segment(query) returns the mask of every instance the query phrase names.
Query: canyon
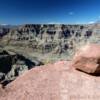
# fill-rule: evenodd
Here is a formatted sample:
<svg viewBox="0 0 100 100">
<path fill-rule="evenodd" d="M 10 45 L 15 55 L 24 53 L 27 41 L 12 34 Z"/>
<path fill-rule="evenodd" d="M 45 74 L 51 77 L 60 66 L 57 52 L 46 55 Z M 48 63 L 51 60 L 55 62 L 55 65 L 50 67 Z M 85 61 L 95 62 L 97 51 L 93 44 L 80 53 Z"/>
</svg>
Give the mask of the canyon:
<svg viewBox="0 0 100 100">
<path fill-rule="evenodd" d="M 100 96 L 99 92 L 98 94 L 99 89 L 99 85 L 100 81 L 99 77 L 100 73 L 99 66 L 100 68 L 100 56 L 99 58 L 100 52 L 99 53 L 100 46 L 99 48 L 100 40 L 100 26 L 99 22 L 94 24 L 80 25 L 75 25 L 41 24 L 36 24 L 14 25 L 0 25 L 0 100 L 11 100 L 11 98 L 15 98 L 13 100 L 47 100 L 67 100 L 77 100 L 77 98 L 91 100 Z M 90 45 L 90 49 L 83 45 Z M 82 46 L 84 48 L 80 51 L 78 51 Z M 89 95 L 87 89 L 92 92 Z M 97 93 L 94 95 L 95 91 Z M 97 54 L 97 56 L 94 55 Z M 76 91 L 75 93 L 73 92 Z M 76 54 L 77 51 L 77 55 Z"/>
</svg>

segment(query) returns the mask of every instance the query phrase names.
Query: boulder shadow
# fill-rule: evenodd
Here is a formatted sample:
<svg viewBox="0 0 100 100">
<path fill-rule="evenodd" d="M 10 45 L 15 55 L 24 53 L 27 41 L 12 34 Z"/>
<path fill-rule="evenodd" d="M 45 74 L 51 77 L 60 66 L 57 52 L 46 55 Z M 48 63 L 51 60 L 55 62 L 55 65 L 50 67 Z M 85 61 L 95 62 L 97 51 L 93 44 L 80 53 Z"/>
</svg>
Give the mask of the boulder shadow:
<svg viewBox="0 0 100 100">
<path fill-rule="evenodd" d="M 100 73 L 96 73 L 96 71 L 93 73 L 88 73 L 79 69 L 76 69 L 76 70 L 89 75 L 92 76 L 96 77 L 100 77 Z"/>
</svg>

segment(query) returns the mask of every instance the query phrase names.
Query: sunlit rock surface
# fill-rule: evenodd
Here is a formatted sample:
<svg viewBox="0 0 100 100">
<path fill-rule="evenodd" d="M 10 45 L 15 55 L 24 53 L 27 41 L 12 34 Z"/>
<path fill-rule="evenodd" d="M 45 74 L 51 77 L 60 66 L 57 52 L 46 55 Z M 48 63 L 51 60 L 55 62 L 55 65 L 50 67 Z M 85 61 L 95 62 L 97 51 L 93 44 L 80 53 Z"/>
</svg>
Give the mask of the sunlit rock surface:
<svg viewBox="0 0 100 100">
<path fill-rule="evenodd" d="M 81 49 L 77 51 L 74 57 L 73 61 L 73 65 L 75 68 L 88 73 L 95 74 L 100 74 L 100 45 L 98 44 L 86 44 L 88 45 L 81 47 L 83 48 L 79 48 Z"/>
<path fill-rule="evenodd" d="M 76 70 L 71 67 L 72 64 L 71 61 L 60 61 L 54 64 L 50 64 L 35 68 L 31 69 L 32 70 L 27 71 L 22 75 L 19 77 L 14 81 L 6 86 L 4 94 L 0 96 L 0 100 L 99 100 L 100 96 L 100 77 L 92 76 L 82 72 Z"/>
</svg>

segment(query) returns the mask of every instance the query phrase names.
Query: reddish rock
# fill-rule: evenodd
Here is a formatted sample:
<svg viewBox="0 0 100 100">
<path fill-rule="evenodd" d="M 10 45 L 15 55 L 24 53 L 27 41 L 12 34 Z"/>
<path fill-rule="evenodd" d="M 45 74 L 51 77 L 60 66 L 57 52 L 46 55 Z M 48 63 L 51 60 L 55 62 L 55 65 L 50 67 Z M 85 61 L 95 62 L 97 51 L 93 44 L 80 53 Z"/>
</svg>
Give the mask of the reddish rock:
<svg viewBox="0 0 100 100">
<path fill-rule="evenodd" d="M 0 96 L 0 100 L 100 100 L 100 77 L 97 77 L 89 75 L 73 69 L 72 67 L 71 69 L 71 62 L 65 61 L 61 61 L 54 64 L 50 64 L 43 66 L 35 68 L 32 69 L 26 72 L 17 78 L 16 80 L 9 84 L 8 85 L 5 90 L 5 94 L 4 96 Z"/>
<path fill-rule="evenodd" d="M 4 97 L 5 95 L 5 91 L 1 84 L 0 85 L 0 97 Z"/>
<path fill-rule="evenodd" d="M 85 72 L 87 73 L 96 74 L 100 74 L 100 45 L 98 44 L 89 44 L 85 46 L 84 46 L 77 51 L 74 57 L 73 62 L 73 67 L 75 67 L 75 68 Z"/>
</svg>

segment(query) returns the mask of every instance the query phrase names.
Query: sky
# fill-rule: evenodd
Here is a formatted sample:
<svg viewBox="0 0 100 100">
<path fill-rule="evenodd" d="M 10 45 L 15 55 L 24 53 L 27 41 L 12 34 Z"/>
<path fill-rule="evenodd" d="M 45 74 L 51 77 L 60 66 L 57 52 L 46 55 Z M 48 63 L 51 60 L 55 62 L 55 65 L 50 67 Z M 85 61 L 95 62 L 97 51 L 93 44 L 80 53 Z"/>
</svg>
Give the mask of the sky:
<svg viewBox="0 0 100 100">
<path fill-rule="evenodd" d="M 100 0 L 0 0 L 0 24 L 11 24 L 15 25 L 16 24 L 77 24 L 77 23 L 81 24 L 92 23 L 98 20 L 100 20 Z"/>
</svg>

